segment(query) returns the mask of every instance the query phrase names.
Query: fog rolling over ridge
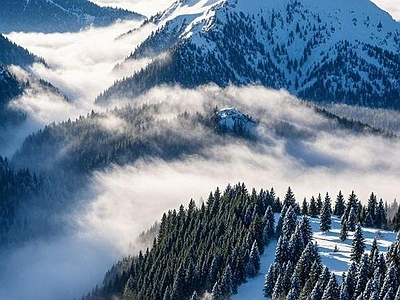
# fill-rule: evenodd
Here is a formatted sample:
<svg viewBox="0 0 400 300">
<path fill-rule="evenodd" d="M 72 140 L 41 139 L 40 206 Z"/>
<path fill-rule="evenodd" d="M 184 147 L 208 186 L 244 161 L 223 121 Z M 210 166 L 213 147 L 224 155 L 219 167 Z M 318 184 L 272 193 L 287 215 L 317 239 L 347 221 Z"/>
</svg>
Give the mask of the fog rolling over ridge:
<svg viewBox="0 0 400 300">
<path fill-rule="evenodd" d="M 156 87 L 132 102 L 139 104 L 166 103 L 154 118 L 167 120 L 172 132 L 176 131 L 188 141 L 200 141 L 203 147 L 170 159 L 163 159 L 157 156 L 140 158 L 125 164 L 114 164 L 90 173 L 85 192 L 77 195 L 77 206 L 73 211 L 56 216 L 74 229 L 68 234 L 45 241 L 32 241 L 5 252 L 0 261 L 0 300 L 17 300 L 21 299 L 44 300 L 79 298 L 102 280 L 104 274 L 113 262 L 130 253 L 138 235 L 161 218 L 163 212 L 189 202 L 192 197 L 199 205 L 217 185 L 222 189 L 228 183 L 245 182 L 248 187 L 274 189 L 282 197 L 288 186 L 292 187 L 298 202 L 315 194 L 329 192 L 333 199 L 341 189 L 345 197 L 353 190 L 364 203 L 372 191 L 390 203 L 399 196 L 398 183 L 400 176 L 400 140 L 362 130 L 346 129 L 338 120 L 329 118 L 284 91 L 276 91 L 257 86 L 217 88 L 214 84 L 191 89 L 176 87 Z M 42 57 L 50 64 L 50 70 L 36 64 L 32 68 L 33 72 L 54 84 L 71 99 L 71 103 L 60 102 L 44 91 L 33 89 L 11 104 L 26 112 L 30 119 L 16 134 L 16 143 L 6 152 L 10 157 L 13 151 L 20 146 L 26 135 L 52 122 L 56 123 L 85 116 L 93 110 L 107 111 L 93 104 L 95 97 L 117 79 L 129 75 L 147 64 L 148 60 L 134 61 L 121 70 L 114 69 L 154 28 L 151 24 L 124 38 L 115 39 L 121 34 L 139 26 L 139 22 L 120 22 L 107 28 L 92 28 L 76 33 L 61 34 L 13 33 L 7 36 Z M 196 111 L 206 114 L 208 108 L 217 106 L 221 108 L 235 107 L 259 122 L 255 134 L 257 139 L 249 140 L 240 137 L 220 136 L 205 126 L 180 127 L 177 116 L 186 112 L 194 116 Z M 136 136 L 134 128 L 108 111 L 103 118 L 96 119 L 95 127 L 117 135 Z M 160 10 L 157 5 L 148 5 L 149 1 L 97 0 L 98 4 L 113 5 L 121 4 L 143 6 L 138 12 L 152 14 Z M 64 148 L 53 155 L 61 157 L 69 150 Z M 144 141 L 150 140 L 151 136 L 143 136 Z M 123 107 L 126 103 L 122 101 L 119 105 Z"/>
<path fill-rule="evenodd" d="M 69 235 L 49 241 L 31 243 L 4 256 L 4 263 L 17 262 L 22 256 L 24 267 L 2 268 L 3 295 L 7 295 L 10 300 L 20 299 L 24 295 L 29 295 L 34 300 L 54 299 L 54 293 L 59 290 L 59 299 L 78 298 L 101 280 L 103 274 L 113 261 L 128 253 L 138 234 L 159 220 L 164 211 L 187 203 L 192 197 L 199 205 L 216 186 L 224 187 L 227 183 L 245 182 L 249 187 L 266 188 L 274 187 L 279 195 L 283 195 L 288 186 L 292 187 L 298 200 L 328 191 L 333 198 L 341 190 L 347 196 L 353 189 L 364 202 L 372 191 L 390 203 L 397 196 L 396 183 L 400 175 L 398 152 L 400 148 L 398 139 L 343 128 L 335 119 L 328 119 L 309 106 L 283 91 L 275 91 L 256 86 L 243 88 L 231 87 L 223 89 L 212 86 L 205 86 L 197 89 L 186 89 L 167 87 L 155 88 L 135 101 L 142 103 L 167 103 L 156 118 L 170 120 L 170 128 L 177 128 L 176 116 L 186 111 L 192 114 L 196 111 L 204 113 L 206 108 L 216 104 L 220 107 L 235 107 L 259 121 L 255 140 L 248 140 L 238 137 L 215 138 L 214 133 L 201 127 L 180 128 L 181 137 L 199 140 L 206 146 L 189 155 L 170 160 L 156 158 L 144 158 L 125 166 L 114 166 L 94 173 L 85 193 L 81 195 L 80 204 L 73 212 L 62 217 L 76 230 Z M 96 123 L 105 130 L 113 129 L 107 118 L 102 118 L 106 124 Z M 126 125 L 119 134 L 134 134 Z M 61 270 L 55 277 L 52 270 Z"/>
</svg>

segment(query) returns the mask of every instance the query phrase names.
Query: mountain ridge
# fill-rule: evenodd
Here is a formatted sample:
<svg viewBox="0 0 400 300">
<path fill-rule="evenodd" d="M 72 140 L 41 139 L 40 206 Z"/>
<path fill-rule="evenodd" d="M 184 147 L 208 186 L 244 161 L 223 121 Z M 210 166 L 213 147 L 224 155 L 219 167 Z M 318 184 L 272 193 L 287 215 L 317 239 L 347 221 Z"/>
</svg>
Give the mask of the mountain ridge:
<svg viewBox="0 0 400 300">
<path fill-rule="evenodd" d="M 186 87 L 193 87 L 212 82 L 220 86 L 235 85 L 259 84 L 278 89 L 282 88 L 299 97 L 316 102 L 336 102 L 374 107 L 400 108 L 400 85 L 397 79 L 400 67 L 400 23 L 394 21 L 389 14 L 381 10 L 368 0 L 355 3 L 341 2 L 342 7 L 335 7 L 327 1 L 284 1 L 278 5 L 276 1 L 264 2 L 221 1 L 177 1 L 168 10 L 149 19 L 158 26 L 151 36 L 134 50 L 127 60 L 152 56 L 153 62 L 130 77 L 122 79 L 98 96 L 97 103 L 106 102 L 113 98 L 124 97 L 134 97 L 158 84 L 179 85 Z M 167 52 L 166 59 L 159 55 Z"/>
<path fill-rule="evenodd" d="M 21 31 L 28 32 L 33 31 L 49 33 L 50 32 L 59 32 L 78 31 L 90 25 L 99 26 L 107 26 L 119 20 L 141 19 L 145 19 L 145 17 L 137 13 L 126 10 L 108 7 L 101 7 L 87 0 L 77 0 L 73 1 L 63 0 L 31 0 L 27 1 L 23 0 L 3 0 L 0 4 L 0 32 L 7 33 L 14 31 Z"/>
</svg>

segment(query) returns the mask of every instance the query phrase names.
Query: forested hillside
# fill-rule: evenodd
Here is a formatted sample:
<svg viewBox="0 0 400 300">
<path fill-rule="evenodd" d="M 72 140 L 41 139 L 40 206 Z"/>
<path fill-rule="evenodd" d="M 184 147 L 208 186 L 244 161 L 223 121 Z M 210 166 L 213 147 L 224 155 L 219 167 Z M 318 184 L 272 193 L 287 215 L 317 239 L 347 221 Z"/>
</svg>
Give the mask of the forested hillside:
<svg viewBox="0 0 400 300">
<path fill-rule="evenodd" d="M 206 296 L 213 300 L 228 299 L 237 292 L 238 286 L 255 276 L 259 276 L 260 256 L 271 239 L 278 239 L 276 251 L 263 254 L 276 257 L 266 274 L 263 290 L 265 297 L 275 299 L 355 299 L 362 294 L 367 300 L 374 293 L 376 299 L 389 299 L 394 300 L 398 285 L 397 276 L 400 266 L 395 258 L 398 253 L 398 240 L 389 250 L 386 258 L 380 253 L 375 239 L 369 254 L 364 254 L 365 247 L 361 225 L 379 228 L 391 226 L 386 217 L 389 211 L 398 210 L 398 206 L 389 208 L 372 193 L 366 205 L 362 205 L 353 191 L 345 201 L 345 197 L 339 192 L 333 205 L 328 192 L 323 200 L 321 195 L 311 198 L 300 206 L 290 186 L 281 201 L 273 189 L 256 191 L 249 191 L 243 182 L 233 186 L 228 185 L 223 192 L 219 188 L 210 193 L 205 203 L 197 203 L 192 198 L 187 207 L 181 205 L 178 210 L 171 210 L 163 215 L 160 222 L 156 227 L 158 231 L 151 247 L 139 254 L 127 257 L 116 264 L 106 274 L 103 284 L 95 288 L 85 299 L 113 299 L 118 296 L 124 299 L 199 299 Z M 313 240 L 313 231 L 309 218 L 320 217 L 320 231 L 329 232 L 333 216 L 341 218 L 342 227 L 354 233 L 351 258 L 353 263 L 341 282 L 323 265 L 316 245 Z M 279 213 L 279 221 L 275 224 L 275 213 Z M 146 237 L 151 238 L 155 231 L 151 231 Z"/>
<path fill-rule="evenodd" d="M 7 33 L 14 31 L 35 32 L 59 32 L 78 31 L 90 25 L 101 26 L 107 26 L 119 20 L 144 19 L 144 17 L 139 14 L 125 10 L 99 6 L 90 1 L 82 0 L 66 1 L 68 0 L 54 0 L 50 1 L 46 0 L 2 0 L 0 4 L 0 32 Z"/>
<path fill-rule="evenodd" d="M 237 85 L 259 84 L 276 89 L 283 88 L 299 97 L 319 103 L 343 103 L 362 106 L 400 109 L 400 87 L 397 79 L 400 65 L 400 30 L 399 23 L 368 1 L 341 1 L 333 8 L 329 0 L 317 1 L 313 0 L 301 1 L 274 1 L 264 2 L 240 1 L 193 1 L 189 4 L 185 1 L 176 1 L 170 8 L 149 19 L 158 28 L 127 57 L 127 62 L 146 57 L 153 58 L 151 63 L 131 76 L 120 80 L 97 97 L 98 103 L 104 103 L 120 97 L 134 97 L 159 84 L 178 84 L 185 87 L 191 88 L 212 82 L 222 87 L 232 84 Z"/>
</svg>

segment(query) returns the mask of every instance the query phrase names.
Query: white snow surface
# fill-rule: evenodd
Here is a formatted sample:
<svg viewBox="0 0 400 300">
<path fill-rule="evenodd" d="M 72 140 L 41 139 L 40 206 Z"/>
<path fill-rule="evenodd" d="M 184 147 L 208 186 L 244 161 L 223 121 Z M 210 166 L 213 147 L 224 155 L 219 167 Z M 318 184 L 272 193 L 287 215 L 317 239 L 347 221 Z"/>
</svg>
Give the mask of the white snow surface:
<svg viewBox="0 0 400 300">
<path fill-rule="evenodd" d="M 340 228 L 340 220 L 336 217 L 332 216 L 332 229 L 328 232 L 323 233 L 319 229 L 319 218 L 310 218 L 310 222 L 313 229 L 313 241 L 317 244 L 318 250 L 322 260 L 323 265 L 327 266 L 331 272 L 335 274 L 340 281 L 343 272 L 347 272 L 350 265 L 350 256 L 353 237 L 353 232 L 349 232 L 348 240 L 341 242 L 339 238 Z M 266 299 L 263 295 L 264 279 L 269 267 L 274 262 L 275 250 L 278 240 L 273 240 L 265 249 L 264 253 L 261 257 L 261 266 L 259 276 L 249 280 L 244 284 L 238 287 L 238 293 L 232 296 L 232 300 L 262 300 Z M 368 254 L 375 237 L 380 233 L 380 239 L 377 238 L 377 242 L 380 253 L 386 253 L 389 246 L 396 240 L 396 233 L 383 230 L 379 230 L 375 228 L 362 228 L 363 235 L 365 239 L 366 251 Z M 334 250 L 336 245 L 338 249 L 337 253 Z"/>
</svg>

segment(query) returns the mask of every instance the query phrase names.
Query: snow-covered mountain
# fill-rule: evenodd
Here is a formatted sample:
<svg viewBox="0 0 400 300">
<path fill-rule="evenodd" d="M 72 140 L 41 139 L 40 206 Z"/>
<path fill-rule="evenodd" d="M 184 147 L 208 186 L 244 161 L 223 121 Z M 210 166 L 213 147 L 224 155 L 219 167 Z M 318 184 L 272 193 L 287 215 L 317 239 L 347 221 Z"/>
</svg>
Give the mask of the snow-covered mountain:
<svg viewBox="0 0 400 300">
<path fill-rule="evenodd" d="M 242 135 L 247 135 L 253 133 L 257 125 L 257 123 L 250 117 L 246 115 L 241 112 L 236 108 L 225 108 L 217 111 L 216 116 L 219 128 L 223 132 L 227 132 Z"/>
<path fill-rule="evenodd" d="M 115 97 L 126 96 L 134 96 L 160 83 L 177 84 L 187 87 L 193 87 L 211 82 L 224 86 L 230 84 L 243 85 L 256 83 L 275 88 L 283 88 L 300 97 L 317 102 L 337 102 L 375 107 L 400 108 L 400 85 L 398 79 L 400 67 L 400 24 L 368 0 L 353 1 L 305 0 L 262 1 L 226 0 L 178 0 L 168 9 L 150 19 L 157 27 L 153 34 L 132 52 L 127 60 L 151 57 L 155 60 L 144 69 L 125 79 L 118 82 L 98 97 L 99 102 Z"/>
<path fill-rule="evenodd" d="M 76 0 L 72 1 L 64 0 L 2 0 L 0 3 L 0 32 L 7 33 L 13 31 L 22 31 L 27 32 L 31 31 L 46 32 L 56 32 L 77 31 L 89 25 L 102 26 L 108 25 L 120 19 L 145 19 L 142 15 L 125 10 L 106 7 L 101 7 L 87 0 Z"/>
</svg>

